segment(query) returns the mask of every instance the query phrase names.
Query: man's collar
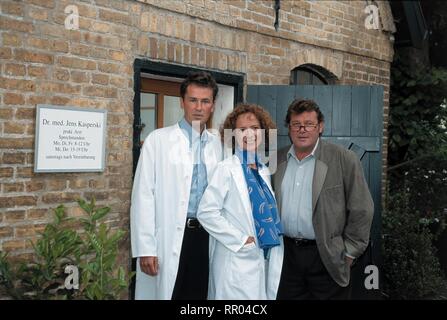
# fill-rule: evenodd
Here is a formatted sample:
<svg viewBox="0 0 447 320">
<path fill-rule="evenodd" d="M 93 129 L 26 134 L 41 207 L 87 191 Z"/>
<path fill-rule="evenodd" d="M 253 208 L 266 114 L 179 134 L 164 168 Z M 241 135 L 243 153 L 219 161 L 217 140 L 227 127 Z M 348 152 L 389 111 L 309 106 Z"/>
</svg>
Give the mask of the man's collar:
<svg viewBox="0 0 447 320">
<path fill-rule="evenodd" d="M 198 131 L 197 131 L 188 123 L 184 117 L 178 122 L 179 126 L 186 135 L 190 143 L 192 143 L 192 141 L 196 141 L 200 137 L 201 142 L 205 142 L 208 140 L 206 126 L 201 135 Z"/>
<path fill-rule="evenodd" d="M 293 156 L 296 160 L 301 161 L 309 157 L 314 156 L 320 142 L 320 137 L 319 137 L 311 153 L 301 160 L 298 160 L 298 159 L 295 152 L 294 145 L 292 144 L 287 154 L 287 160 L 289 160 L 290 156 Z"/>
</svg>

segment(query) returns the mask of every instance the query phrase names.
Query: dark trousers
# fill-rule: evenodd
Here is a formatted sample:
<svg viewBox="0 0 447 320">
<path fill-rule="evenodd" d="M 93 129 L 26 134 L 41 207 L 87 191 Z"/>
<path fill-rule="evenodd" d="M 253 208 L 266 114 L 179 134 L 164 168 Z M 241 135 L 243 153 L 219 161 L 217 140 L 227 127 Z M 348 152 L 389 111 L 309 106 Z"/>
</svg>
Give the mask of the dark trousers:
<svg viewBox="0 0 447 320">
<path fill-rule="evenodd" d="M 351 283 L 346 287 L 339 286 L 332 278 L 327 271 L 321 259 L 316 244 L 304 246 L 298 246 L 292 241 L 285 237 L 284 240 L 284 256 L 283 265 L 280 282 L 277 295 L 277 300 L 333 300 L 350 299 Z"/>
<path fill-rule="evenodd" d="M 190 228 L 186 225 L 183 239 L 178 271 L 176 280 L 172 296 L 172 300 L 206 300 L 208 291 L 209 263 L 209 234 L 201 227 Z"/>
</svg>

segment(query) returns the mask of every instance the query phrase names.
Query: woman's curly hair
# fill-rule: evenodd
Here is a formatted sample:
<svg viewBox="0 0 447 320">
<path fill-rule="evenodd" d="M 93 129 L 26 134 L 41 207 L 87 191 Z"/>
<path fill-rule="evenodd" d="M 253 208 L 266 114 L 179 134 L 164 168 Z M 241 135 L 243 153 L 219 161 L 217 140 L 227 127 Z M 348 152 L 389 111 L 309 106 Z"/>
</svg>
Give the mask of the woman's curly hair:
<svg viewBox="0 0 447 320">
<path fill-rule="evenodd" d="M 220 129 L 220 132 L 222 143 L 232 147 L 234 151 L 235 144 L 233 136 L 225 138 L 224 134 L 224 130 L 227 129 L 233 130 L 236 129 L 236 124 L 237 118 L 241 115 L 247 113 L 253 113 L 260 123 L 261 129 L 265 130 L 264 144 L 265 144 L 266 151 L 269 151 L 269 129 L 276 129 L 276 126 L 268 112 L 260 106 L 255 104 L 241 103 L 236 106 L 233 110 L 226 118 L 223 124 Z"/>
</svg>

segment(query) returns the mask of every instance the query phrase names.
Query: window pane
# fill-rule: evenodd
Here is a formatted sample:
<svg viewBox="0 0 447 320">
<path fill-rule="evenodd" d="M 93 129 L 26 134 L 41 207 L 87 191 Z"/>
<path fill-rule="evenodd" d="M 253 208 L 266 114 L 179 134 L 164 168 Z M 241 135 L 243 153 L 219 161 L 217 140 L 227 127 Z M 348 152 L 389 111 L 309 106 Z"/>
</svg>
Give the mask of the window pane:
<svg viewBox="0 0 447 320">
<path fill-rule="evenodd" d="M 140 112 L 141 122 L 144 126 L 140 135 L 140 141 L 143 141 L 149 134 L 151 132 L 156 129 L 156 119 L 155 115 L 156 99 L 156 94 L 148 93 L 141 93 L 141 101 Z"/>
<path fill-rule="evenodd" d="M 180 104 L 180 97 L 170 96 L 164 96 L 163 120 L 163 125 L 164 127 L 172 125 L 178 122 L 183 116 L 183 111 Z"/>
</svg>

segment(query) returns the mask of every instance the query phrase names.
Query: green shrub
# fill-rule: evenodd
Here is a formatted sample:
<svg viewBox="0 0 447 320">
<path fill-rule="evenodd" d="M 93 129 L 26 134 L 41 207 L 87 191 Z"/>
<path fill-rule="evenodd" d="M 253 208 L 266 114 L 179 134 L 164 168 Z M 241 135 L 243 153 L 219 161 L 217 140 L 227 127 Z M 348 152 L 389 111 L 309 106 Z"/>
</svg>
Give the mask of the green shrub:
<svg viewBox="0 0 447 320">
<path fill-rule="evenodd" d="M 391 68 L 390 113 L 388 132 L 389 136 L 388 155 L 389 165 L 396 165 L 409 160 L 441 151 L 446 151 L 444 147 L 447 143 L 447 131 L 446 127 L 447 115 L 446 99 L 447 93 L 447 69 L 443 68 L 429 67 L 423 64 L 417 65 L 411 57 L 397 50 L 394 56 L 394 60 Z"/>
<path fill-rule="evenodd" d="M 382 216 L 383 255 L 384 259 L 383 269 L 384 279 L 384 292 L 390 299 L 421 299 L 430 298 L 437 294 L 445 284 L 435 250 L 432 244 L 433 236 L 425 222 L 421 217 L 419 212 L 411 205 L 410 199 L 410 195 L 406 189 L 391 196 L 388 202 L 388 207 Z"/>
<path fill-rule="evenodd" d="M 62 204 L 54 210 L 54 220 L 46 226 L 39 239 L 33 244 L 34 252 L 33 262 L 12 265 L 5 253 L 0 252 L 0 286 L 11 298 L 18 299 L 119 299 L 128 287 L 129 280 L 134 273 L 126 273 L 123 267 L 117 265 L 118 246 L 125 233 L 121 230 L 112 230 L 103 222 L 97 222 L 109 213 L 110 207 L 97 208 L 94 199 L 89 203 L 81 198 L 77 203 L 87 214 L 86 218 L 75 219 L 66 217 L 65 208 Z M 64 268 L 70 264 L 78 267 L 80 277 L 78 289 L 66 289 L 65 282 L 67 275 Z M 73 230 L 71 226 L 72 222 L 80 222 L 84 228 L 79 233 Z"/>
<path fill-rule="evenodd" d="M 405 189 L 409 196 L 409 206 L 420 213 L 420 217 L 429 223 L 439 222 L 443 225 L 446 219 L 447 197 L 447 156 L 441 153 L 429 156 L 405 164 L 389 171 L 389 179 L 390 193 L 393 194 Z"/>
</svg>

